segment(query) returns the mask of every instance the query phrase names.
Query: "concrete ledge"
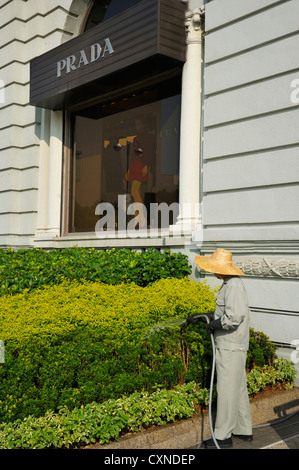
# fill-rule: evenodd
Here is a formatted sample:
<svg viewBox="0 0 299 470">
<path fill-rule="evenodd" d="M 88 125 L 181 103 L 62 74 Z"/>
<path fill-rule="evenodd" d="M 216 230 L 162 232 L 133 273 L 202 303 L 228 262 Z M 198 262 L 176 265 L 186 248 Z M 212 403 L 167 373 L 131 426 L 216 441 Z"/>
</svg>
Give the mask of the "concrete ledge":
<svg viewBox="0 0 299 470">
<path fill-rule="evenodd" d="M 119 449 L 186 449 L 194 447 L 204 439 L 210 437 L 210 432 L 208 415 L 208 411 L 205 410 L 194 417 L 159 427 L 155 427 L 139 433 L 128 434 L 120 438 L 119 442 L 112 442 L 106 445 L 96 444 L 86 447 L 90 449 L 104 449 L 108 450 Z M 299 410 L 299 387 L 293 389 L 272 393 L 271 395 L 252 399 L 250 405 L 251 405 L 252 421 L 253 426 L 265 423 L 291 414 L 295 411 Z M 213 419 L 215 422 L 215 415 Z"/>
</svg>

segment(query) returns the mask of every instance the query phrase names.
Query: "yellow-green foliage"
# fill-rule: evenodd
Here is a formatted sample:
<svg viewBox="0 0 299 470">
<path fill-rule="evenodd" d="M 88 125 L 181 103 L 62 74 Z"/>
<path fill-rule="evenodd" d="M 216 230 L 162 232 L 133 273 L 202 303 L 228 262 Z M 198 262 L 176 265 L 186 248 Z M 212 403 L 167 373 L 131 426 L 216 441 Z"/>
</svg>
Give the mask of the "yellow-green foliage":
<svg viewBox="0 0 299 470">
<path fill-rule="evenodd" d="M 38 290 L 30 294 L 26 292 L 13 296 L 5 296 L 0 299 L 0 335 L 2 340 L 6 342 L 12 340 L 21 343 L 36 335 L 41 338 L 69 334 L 79 327 L 106 328 L 110 329 L 110 334 L 126 334 L 129 328 L 135 327 L 143 328 L 163 319 L 185 317 L 194 313 L 214 310 L 214 294 L 205 283 L 197 283 L 186 279 L 164 279 L 144 288 L 131 284 L 124 284 L 115 286 L 99 283 L 86 282 L 82 283 L 73 282 Z"/>
<path fill-rule="evenodd" d="M 87 282 L 66 282 L 60 285 L 0 298 L 0 338 L 5 344 L 5 364 L 0 365 L 0 421 L 9 421 L 29 415 L 40 416 L 47 411 L 66 405 L 71 408 L 94 401 L 100 402 L 108 398 L 116 397 L 142 389 L 153 390 L 158 384 L 168 387 L 190 380 L 197 380 L 202 386 L 206 386 L 209 363 L 209 340 L 202 326 L 191 328 L 182 336 L 179 330 L 170 332 L 165 331 L 151 337 L 147 336 L 148 328 L 159 321 L 169 318 L 185 318 L 191 314 L 214 309 L 214 294 L 205 283 L 198 283 L 185 279 L 163 279 L 146 287 L 139 287 L 135 284 L 115 285 Z"/>
</svg>

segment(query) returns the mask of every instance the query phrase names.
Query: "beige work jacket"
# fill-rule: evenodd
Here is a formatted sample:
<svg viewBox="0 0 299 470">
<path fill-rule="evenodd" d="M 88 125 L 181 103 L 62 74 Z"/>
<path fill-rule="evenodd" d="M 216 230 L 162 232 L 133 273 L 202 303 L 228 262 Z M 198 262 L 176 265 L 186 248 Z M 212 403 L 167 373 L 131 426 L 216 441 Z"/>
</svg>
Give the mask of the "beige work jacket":
<svg viewBox="0 0 299 470">
<path fill-rule="evenodd" d="M 246 351 L 249 346 L 249 311 L 247 295 L 244 285 L 240 277 L 236 276 L 227 276 L 218 292 L 216 303 L 216 308 L 214 314 L 214 319 L 221 319 L 222 329 L 216 330 L 214 335 L 216 348 L 220 349 Z"/>
</svg>

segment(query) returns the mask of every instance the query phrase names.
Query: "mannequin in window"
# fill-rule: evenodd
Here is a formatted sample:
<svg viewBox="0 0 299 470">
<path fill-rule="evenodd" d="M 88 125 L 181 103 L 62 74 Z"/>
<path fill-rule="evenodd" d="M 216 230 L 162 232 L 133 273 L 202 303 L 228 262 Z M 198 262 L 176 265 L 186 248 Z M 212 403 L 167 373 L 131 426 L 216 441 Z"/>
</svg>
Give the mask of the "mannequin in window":
<svg viewBox="0 0 299 470">
<path fill-rule="evenodd" d="M 130 160 L 129 168 L 126 177 L 127 181 L 131 182 L 131 193 L 135 204 L 136 203 L 142 203 L 141 189 L 142 183 L 148 182 L 151 178 L 149 165 L 153 150 L 153 136 L 145 133 L 144 126 L 140 119 L 136 119 L 135 122 L 137 133 L 133 141 L 133 154 Z M 139 228 L 145 228 L 147 223 L 144 213 L 135 209 L 136 225 L 139 223 Z"/>
</svg>

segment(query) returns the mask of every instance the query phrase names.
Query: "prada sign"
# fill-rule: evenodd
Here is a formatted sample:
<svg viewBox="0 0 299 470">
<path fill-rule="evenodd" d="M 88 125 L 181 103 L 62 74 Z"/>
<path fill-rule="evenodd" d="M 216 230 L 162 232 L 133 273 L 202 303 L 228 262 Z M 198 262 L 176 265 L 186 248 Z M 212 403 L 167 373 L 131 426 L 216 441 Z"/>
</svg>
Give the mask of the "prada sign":
<svg viewBox="0 0 299 470">
<path fill-rule="evenodd" d="M 94 44 L 88 48 L 88 52 L 83 49 L 80 52 L 77 56 L 73 54 L 64 59 L 57 61 L 57 76 L 58 78 L 62 76 L 63 72 L 67 74 L 78 69 L 82 66 L 85 66 L 104 58 L 106 54 L 113 54 L 114 52 L 110 39 L 106 38 L 104 42 L 103 50 L 101 44 L 98 43 Z"/>
<path fill-rule="evenodd" d="M 130 8 L 79 36 L 32 60 L 30 64 L 30 104 L 36 106 L 55 110 L 67 108 L 115 90 L 182 66 L 185 60 L 185 6 L 177 0 L 144 0 Z"/>
</svg>

